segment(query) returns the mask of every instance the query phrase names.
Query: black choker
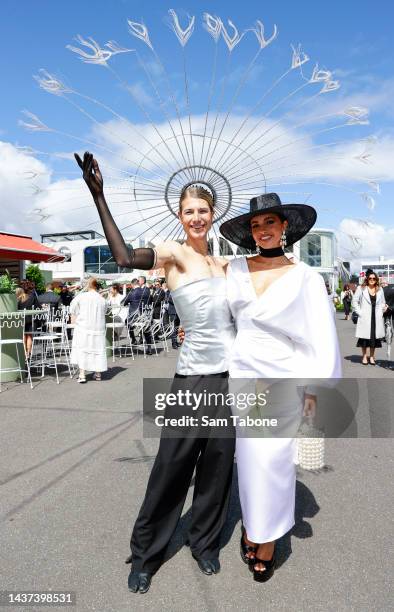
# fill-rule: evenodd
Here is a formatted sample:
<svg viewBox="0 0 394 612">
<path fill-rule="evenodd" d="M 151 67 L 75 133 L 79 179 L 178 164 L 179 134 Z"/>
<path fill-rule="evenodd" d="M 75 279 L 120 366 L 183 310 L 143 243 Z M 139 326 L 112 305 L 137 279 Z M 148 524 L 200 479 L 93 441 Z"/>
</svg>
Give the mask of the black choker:
<svg viewBox="0 0 394 612">
<path fill-rule="evenodd" d="M 257 250 L 258 255 L 263 256 L 261 257 L 272 258 L 282 256 L 284 255 L 284 251 L 283 251 L 282 247 L 278 247 L 270 249 L 263 249 L 262 247 L 258 247 Z"/>
</svg>

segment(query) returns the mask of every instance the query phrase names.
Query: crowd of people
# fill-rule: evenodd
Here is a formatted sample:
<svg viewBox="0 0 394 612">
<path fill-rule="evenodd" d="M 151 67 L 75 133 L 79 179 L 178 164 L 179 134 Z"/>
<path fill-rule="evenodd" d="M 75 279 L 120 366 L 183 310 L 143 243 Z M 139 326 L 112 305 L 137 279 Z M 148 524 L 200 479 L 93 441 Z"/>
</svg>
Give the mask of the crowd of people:
<svg viewBox="0 0 394 612">
<path fill-rule="evenodd" d="M 47 307 L 52 311 L 58 310 L 60 306 L 69 307 L 74 296 L 67 285 L 62 283 L 57 285 L 58 289 L 56 292 L 54 283 L 48 283 L 45 288 L 45 292 L 38 293 L 34 282 L 28 279 L 24 279 L 20 281 L 15 293 L 16 294 L 18 310 L 25 310 L 30 311 L 34 309 L 39 309 Z M 25 329 L 24 340 L 25 352 L 27 359 L 30 356 L 32 347 L 32 335 L 33 317 L 31 313 L 25 316 Z"/>
<path fill-rule="evenodd" d="M 114 323 L 120 324 L 114 331 L 115 338 L 119 340 L 121 325 L 128 326 L 131 341 L 135 345 L 145 342 L 147 355 L 152 355 L 152 338 L 149 327 L 143 332 L 144 338 L 135 336 L 133 322 L 148 306 L 152 311 L 152 322 L 163 318 L 165 325 L 173 321 L 173 329 L 171 339 L 172 348 L 177 350 L 181 344 L 178 335 L 180 322 L 172 296 L 165 280 L 162 277 L 149 282 L 144 275 L 131 280 L 125 295 L 121 285 L 115 282 L 108 288 L 102 288 L 98 281 L 88 283 L 88 296 L 94 290 L 103 300 L 103 322 L 106 314 L 111 311 Z M 357 341 L 356 346 L 361 348 L 361 360 L 363 365 L 376 365 L 375 350 L 382 347 L 382 342 L 386 340 L 386 326 L 391 324 L 394 311 L 394 290 L 371 269 L 366 271 L 363 282 L 356 288 L 346 283 L 340 293 L 333 292 L 327 280 L 325 283 L 328 299 L 334 314 L 339 304 L 343 305 L 344 319 L 351 320 L 356 324 L 355 333 Z M 80 309 L 81 299 L 80 286 L 69 286 L 64 283 L 48 283 L 43 293 L 38 294 L 33 281 L 25 279 L 19 283 L 16 293 L 19 310 L 29 310 L 46 307 L 53 311 L 58 310 L 61 306 L 69 308 L 73 315 L 73 322 L 77 322 L 77 303 Z M 105 371 L 103 357 L 100 369 L 86 367 L 86 358 L 76 359 L 77 351 L 73 350 L 72 357 L 80 369 L 79 382 L 86 382 L 85 370 L 93 371 L 97 381 L 101 379 L 100 372 Z M 32 314 L 27 314 L 25 321 L 25 329 L 24 340 L 26 356 L 30 356 L 32 345 Z M 81 336 L 77 334 L 73 342 L 74 350 L 78 338 L 79 352 L 82 346 Z M 92 329 L 97 331 L 94 319 L 97 313 L 92 318 Z M 102 333 L 105 334 L 105 323 L 101 323 Z"/>
<path fill-rule="evenodd" d="M 391 342 L 393 326 L 394 306 L 394 289 L 387 281 L 380 279 L 373 269 L 367 269 L 363 281 L 354 290 L 350 284 L 345 284 L 339 297 L 330 291 L 327 282 L 326 287 L 330 303 L 332 302 L 334 309 L 338 303 L 343 305 L 344 319 L 351 320 L 356 324 L 355 335 L 357 341 L 356 346 L 361 348 L 361 364 L 376 366 L 375 355 L 375 350 L 382 347 L 382 342 L 386 341 Z M 389 333 L 386 332 L 389 327 Z"/>
<path fill-rule="evenodd" d="M 173 349 L 179 349 L 178 336 L 179 319 L 169 289 L 163 279 L 157 279 L 153 282 L 147 281 L 145 276 L 132 279 L 128 293 L 123 295 L 121 286 L 115 282 L 108 288 L 102 288 L 98 280 L 94 278 L 89 278 L 83 292 L 80 286 L 68 286 L 63 283 L 48 283 L 42 293 L 37 292 L 33 281 L 25 279 L 20 282 L 16 290 L 18 309 L 28 311 L 45 308 L 53 313 L 58 312 L 61 307 L 65 307 L 69 310 L 70 322 L 73 328 L 71 347 L 71 362 L 79 368 L 78 382 L 86 383 L 86 372 L 94 372 L 93 377 L 96 381 L 101 380 L 101 373 L 107 370 L 106 343 L 106 314 L 111 312 L 113 322 L 117 325 L 114 330 L 115 338 L 119 339 L 122 327 L 127 325 L 131 340 L 134 345 L 145 342 L 147 347 L 146 354 L 151 356 L 153 340 L 149 325 L 143 333 L 144 339 L 135 336 L 133 324 L 136 316 L 140 315 L 149 308 L 151 323 L 163 319 L 163 327 L 173 321 L 171 340 Z M 33 315 L 29 313 L 25 318 L 24 344 L 27 359 L 31 356 L 33 332 Z M 71 330 L 68 330 L 68 337 L 71 341 Z"/>
</svg>

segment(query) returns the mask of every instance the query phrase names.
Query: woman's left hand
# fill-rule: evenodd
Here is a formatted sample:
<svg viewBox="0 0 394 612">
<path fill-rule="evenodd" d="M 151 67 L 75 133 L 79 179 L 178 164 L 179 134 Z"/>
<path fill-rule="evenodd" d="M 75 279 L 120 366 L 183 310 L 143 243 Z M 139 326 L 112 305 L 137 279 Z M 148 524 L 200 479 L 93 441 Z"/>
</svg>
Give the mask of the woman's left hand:
<svg viewBox="0 0 394 612">
<path fill-rule="evenodd" d="M 185 332 L 183 327 L 181 326 L 179 326 L 178 331 L 178 341 L 183 344 L 183 343 L 185 339 Z"/>
<path fill-rule="evenodd" d="M 316 395 L 305 393 L 304 398 L 304 403 L 303 416 L 308 417 L 315 417 L 316 413 L 317 401 Z"/>
</svg>

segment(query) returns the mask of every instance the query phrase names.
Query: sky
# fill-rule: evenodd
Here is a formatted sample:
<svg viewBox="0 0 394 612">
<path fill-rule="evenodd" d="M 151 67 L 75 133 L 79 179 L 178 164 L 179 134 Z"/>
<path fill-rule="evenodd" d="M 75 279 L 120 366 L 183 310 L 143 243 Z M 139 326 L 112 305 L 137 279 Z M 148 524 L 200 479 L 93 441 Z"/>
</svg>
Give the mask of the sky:
<svg viewBox="0 0 394 612">
<path fill-rule="evenodd" d="M 100 229 L 96 214 L 71 153 L 92 148 L 102 166 L 108 198 L 115 217 L 130 236 L 140 234 L 147 225 L 164 236 L 175 224 L 160 216 L 163 187 L 176 169 L 202 159 L 226 177 L 233 188 L 233 205 L 229 213 L 236 214 L 249 197 L 264 190 L 277 191 L 284 202 L 308 202 L 318 209 L 318 226 L 336 229 L 343 259 L 362 259 L 382 255 L 394 257 L 394 90 L 392 25 L 394 9 L 389 0 L 373 3 L 362 0 L 246 2 L 223 1 L 202 3 L 188 0 L 180 6 L 160 1 L 107 0 L 83 3 L 72 0 L 62 3 L 45 0 L 2 0 L 0 7 L 0 71 L 2 86 L 0 125 L 0 229 L 35 235 L 51 231 Z M 75 36 L 94 39 L 102 51 L 110 40 L 125 50 L 110 57 L 106 66 L 86 63 L 66 45 L 91 53 Z M 230 54 L 222 34 L 217 44 L 203 26 L 203 12 L 219 17 L 230 37 L 233 33 L 229 18 L 244 35 Z M 183 50 L 169 24 L 168 9 L 175 9 L 183 30 L 195 15 L 194 31 Z M 145 24 L 154 51 L 129 33 L 127 20 Z M 41 88 L 34 75 L 47 80 L 54 77 L 65 86 L 65 95 L 54 95 Z M 278 29 L 277 37 L 259 52 L 258 36 L 252 31 L 258 19 L 264 26 L 265 41 Z M 37 124 L 24 110 L 36 115 L 51 131 L 29 131 L 20 122 Z M 293 50 L 301 42 L 298 58 L 310 60 L 290 71 Z M 316 75 L 332 72 L 325 82 L 309 83 L 317 63 Z M 328 93 L 318 93 L 327 81 L 335 84 Z M 202 136 L 214 133 L 211 150 Z M 226 186 L 215 174 L 224 199 Z M 189 125 L 197 138 L 188 139 Z M 170 205 L 175 205 L 176 188 Z"/>
</svg>

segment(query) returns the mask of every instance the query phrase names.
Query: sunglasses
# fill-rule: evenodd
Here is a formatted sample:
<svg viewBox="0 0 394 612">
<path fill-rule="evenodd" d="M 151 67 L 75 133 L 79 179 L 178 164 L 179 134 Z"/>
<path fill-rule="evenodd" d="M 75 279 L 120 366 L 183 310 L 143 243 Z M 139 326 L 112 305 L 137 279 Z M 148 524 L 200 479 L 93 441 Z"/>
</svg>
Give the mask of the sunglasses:
<svg viewBox="0 0 394 612">
<path fill-rule="evenodd" d="M 368 280 L 372 280 L 376 281 L 377 280 L 376 277 L 369 277 Z"/>
</svg>

